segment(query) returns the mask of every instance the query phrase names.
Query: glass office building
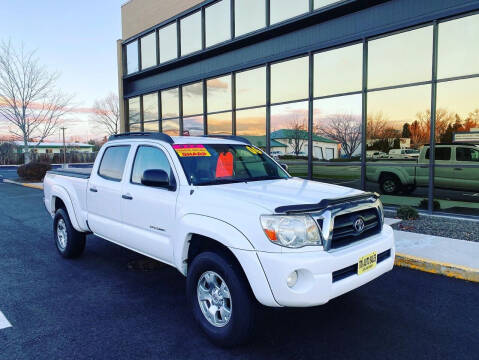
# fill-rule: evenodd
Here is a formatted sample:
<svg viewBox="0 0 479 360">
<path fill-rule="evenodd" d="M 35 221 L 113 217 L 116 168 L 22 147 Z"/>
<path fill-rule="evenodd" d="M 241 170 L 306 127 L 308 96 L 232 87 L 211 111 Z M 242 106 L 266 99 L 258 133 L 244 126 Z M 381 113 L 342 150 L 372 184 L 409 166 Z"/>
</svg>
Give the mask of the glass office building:
<svg viewBox="0 0 479 360">
<path fill-rule="evenodd" d="M 289 166 L 292 175 L 380 193 L 386 206 L 410 205 L 430 211 L 479 216 L 479 1 L 457 0 L 405 0 L 373 1 L 349 0 L 218 0 L 201 2 L 121 42 L 121 87 L 124 104 L 123 127 L 126 131 L 161 131 L 168 134 L 189 136 L 224 134 L 243 136 Z"/>
</svg>

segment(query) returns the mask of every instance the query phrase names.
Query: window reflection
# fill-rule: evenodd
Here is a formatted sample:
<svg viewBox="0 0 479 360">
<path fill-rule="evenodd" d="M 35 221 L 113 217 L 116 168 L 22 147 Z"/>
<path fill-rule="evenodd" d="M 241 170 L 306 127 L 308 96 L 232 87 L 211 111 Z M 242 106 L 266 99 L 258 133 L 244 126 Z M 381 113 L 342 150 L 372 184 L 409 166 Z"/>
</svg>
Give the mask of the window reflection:
<svg viewBox="0 0 479 360">
<path fill-rule="evenodd" d="M 153 121 L 151 122 L 145 122 L 144 125 L 144 131 L 147 132 L 159 132 L 159 121 Z"/>
<path fill-rule="evenodd" d="M 469 215 L 476 215 L 479 211 L 479 199 L 476 195 L 479 191 L 479 104 L 477 96 L 479 92 L 479 78 L 472 78 L 463 80 L 444 82 L 437 84 L 437 104 L 436 125 L 438 129 L 436 133 L 436 154 L 439 149 L 443 152 L 448 152 L 452 155 L 446 160 L 436 156 L 435 169 L 435 197 L 438 201 L 435 206 L 440 206 L 440 211 L 458 213 Z M 474 164 L 478 167 L 469 167 Z"/>
<path fill-rule="evenodd" d="M 429 182 L 429 169 L 427 164 L 418 163 L 418 158 L 430 140 L 431 123 L 430 118 L 430 97 L 431 89 L 430 85 L 423 85 L 390 90 L 368 93 L 367 138 L 366 143 L 367 152 L 365 157 L 368 162 L 366 169 L 367 190 L 381 192 L 383 202 L 392 205 L 405 205 L 418 206 L 423 198 L 427 198 Z"/>
<path fill-rule="evenodd" d="M 271 25 L 288 19 L 305 13 L 309 12 L 309 0 L 295 0 L 293 1 L 289 0 L 270 0 L 270 11 Z"/>
<path fill-rule="evenodd" d="M 182 87 L 183 105 L 183 116 L 188 116 L 195 115 L 203 113 L 203 83 L 201 82 L 196 83 L 185 86 Z"/>
<path fill-rule="evenodd" d="M 222 0 L 212 5 L 205 8 L 205 21 L 206 45 L 207 47 L 231 39 L 231 25 L 230 4 L 230 0 Z"/>
<path fill-rule="evenodd" d="M 161 92 L 161 98 L 162 118 L 170 118 L 179 117 L 179 88 L 172 88 L 174 89 L 166 90 Z"/>
<path fill-rule="evenodd" d="M 243 35 L 262 28 L 266 26 L 266 1 L 250 0 L 235 0 L 235 35 L 238 36 Z"/>
<path fill-rule="evenodd" d="M 128 99 L 129 124 L 130 123 L 139 123 L 140 121 L 140 98 L 138 97 L 134 97 L 136 98 L 132 98 Z"/>
<path fill-rule="evenodd" d="M 309 57 L 303 57 L 296 59 L 282 62 L 271 65 L 271 102 L 274 103 L 283 102 L 308 98 L 309 90 Z"/>
<path fill-rule="evenodd" d="M 177 58 L 178 53 L 177 32 L 177 26 L 176 22 L 171 24 L 164 27 L 159 30 L 159 41 L 160 63 L 161 63 Z"/>
<path fill-rule="evenodd" d="M 308 172 L 307 160 L 308 154 L 308 101 L 274 106 L 271 107 L 271 135 L 270 154 L 288 165 L 289 173 L 295 176 L 306 177 Z"/>
<path fill-rule="evenodd" d="M 138 71 L 139 70 L 138 57 L 138 45 L 137 40 L 133 42 L 126 45 L 127 69 L 127 74 L 130 74 Z"/>
<path fill-rule="evenodd" d="M 201 12 L 199 11 L 195 13 L 184 18 L 180 20 L 181 44 L 181 54 L 182 56 L 198 51 L 202 49 L 202 37 Z"/>
<path fill-rule="evenodd" d="M 438 24 L 439 25 L 438 50 L 438 78 L 444 78 L 479 73 L 479 14 L 478 14 Z"/>
<path fill-rule="evenodd" d="M 210 135 L 232 135 L 232 112 L 227 112 L 218 114 L 208 115 L 207 119 L 208 133 Z"/>
<path fill-rule="evenodd" d="M 173 136 L 179 136 L 180 129 L 179 124 L 179 119 L 170 119 L 166 120 L 162 120 L 162 132 L 168 135 Z"/>
<path fill-rule="evenodd" d="M 129 131 L 132 132 L 140 132 L 142 131 L 141 127 L 141 123 L 136 123 L 134 124 L 130 124 L 129 127 Z"/>
<path fill-rule="evenodd" d="M 360 91 L 362 87 L 362 47 L 362 43 L 350 46 L 320 53 L 314 55 L 314 96 L 317 97 L 349 92 Z"/>
<path fill-rule="evenodd" d="M 207 108 L 208 112 L 215 112 L 224 110 L 228 110 L 232 108 L 232 100 L 231 79 L 231 75 L 221 77 L 207 80 Z"/>
<path fill-rule="evenodd" d="M 313 134 L 314 134 L 313 151 L 313 160 L 329 161 L 340 158 L 340 157 L 352 161 L 359 161 L 361 153 L 362 131 L 362 94 L 322 99 L 314 101 Z M 333 169 L 329 169 L 328 174 L 339 179 L 352 178 L 358 180 L 356 171 L 348 176 L 342 172 L 334 173 Z M 356 187 L 360 186 L 356 183 Z"/>
<path fill-rule="evenodd" d="M 236 73 L 236 108 L 250 107 L 260 105 L 264 105 L 266 102 L 266 68 L 264 67 Z"/>
<path fill-rule="evenodd" d="M 193 117 L 189 117 L 183 118 L 183 136 L 203 136 L 204 134 L 204 123 L 203 116 L 197 116 Z"/>
<path fill-rule="evenodd" d="M 145 36 L 140 39 L 141 45 L 141 59 L 142 69 L 145 69 L 157 65 L 156 50 L 156 36 L 155 32 Z"/>
<path fill-rule="evenodd" d="M 430 81 L 432 77 L 432 58 L 433 30 L 432 26 L 404 32 L 375 40 L 369 41 L 368 46 L 368 88 L 376 88 L 394 85 L 425 81 Z"/>
<path fill-rule="evenodd" d="M 266 108 L 264 107 L 251 109 L 238 111 L 236 113 L 236 134 L 239 136 L 243 136 L 249 139 L 252 144 L 266 150 Z"/>
<path fill-rule="evenodd" d="M 342 1 L 343 0 L 314 0 L 314 9 L 317 9 L 328 6 L 328 5 Z"/>
<path fill-rule="evenodd" d="M 146 121 L 158 120 L 159 116 L 158 115 L 158 94 L 156 93 L 151 93 L 153 94 L 144 95 L 143 98 L 143 120 Z"/>
</svg>

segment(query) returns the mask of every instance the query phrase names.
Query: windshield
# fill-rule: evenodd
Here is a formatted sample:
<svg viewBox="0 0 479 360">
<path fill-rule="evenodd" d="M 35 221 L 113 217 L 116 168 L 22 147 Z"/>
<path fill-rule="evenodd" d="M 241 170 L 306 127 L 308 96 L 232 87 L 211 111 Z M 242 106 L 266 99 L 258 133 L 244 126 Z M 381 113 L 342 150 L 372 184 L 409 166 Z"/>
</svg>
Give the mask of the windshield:
<svg viewBox="0 0 479 360">
<path fill-rule="evenodd" d="M 252 146 L 240 145 L 218 144 L 197 144 L 191 145 L 175 144 L 173 147 L 191 184 L 200 186 L 252 181 L 280 179 L 290 178 L 288 174 L 270 158 L 263 153 L 264 152 Z"/>
</svg>

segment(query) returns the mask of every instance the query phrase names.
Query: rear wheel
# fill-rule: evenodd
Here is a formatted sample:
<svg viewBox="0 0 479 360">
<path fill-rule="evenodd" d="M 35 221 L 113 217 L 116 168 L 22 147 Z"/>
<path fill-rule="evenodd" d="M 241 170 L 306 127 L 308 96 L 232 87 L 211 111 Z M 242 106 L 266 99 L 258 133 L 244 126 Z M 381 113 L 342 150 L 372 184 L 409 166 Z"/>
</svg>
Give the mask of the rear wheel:
<svg viewBox="0 0 479 360">
<path fill-rule="evenodd" d="M 53 224 L 53 228 L 56 247 L 59 253 L 65 258 L 72 258 L 79 257 L 84 251 L 86 240 L 86 235 L 74 229 L 70 221 L 68 214 L 65 209 L 61 208 L 56 211 Z"/>
<path fill-rule="evenodd" d="M 213 252 L 204 252 L 195 257 L 190 265 L 187 278 L 187 298 L 195 319 L 211 341 L 218 345 L 228 347 L 246 342 L 251 334 L 253 329 L 254 321 L 255 303 L 247 282 L 239 266 L 227 257 Z"/>
<path fill-rule="evenodd" d="M 380 184 L 381 192 L 386 195 L 392 195 L 398 193 L 402 186 L 401 182 L 397 176 L 390 174 L 386 174 L 381 177 Z"/>
</svg>

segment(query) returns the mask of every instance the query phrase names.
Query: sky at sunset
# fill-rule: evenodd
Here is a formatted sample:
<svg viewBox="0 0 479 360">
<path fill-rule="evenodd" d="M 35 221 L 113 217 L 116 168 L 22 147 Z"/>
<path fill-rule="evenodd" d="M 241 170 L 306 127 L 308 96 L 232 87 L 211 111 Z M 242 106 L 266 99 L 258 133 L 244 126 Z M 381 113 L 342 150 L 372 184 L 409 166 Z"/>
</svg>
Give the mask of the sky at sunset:
<svg viewBox="0 0 479 360">
<path fill-rule="evenodd" d="M 69 114 L 65 119 L 68 137 L 87 139 L 91 138 L 96 139 L 103 135 L 99 129 L 89 121 L 90 115 L 86 109 L 91 108 L 95 100 L 106 97 L 110 92 L 117 92 L 116 40 L 121 38 L 121 22 L 120 11 L 123 0 L 103 0 L 97 1 L 89 0 L 77 1 L 45 0 L 41 1 L 29 0 L 0 0 L 2 19 L 0 23 L 0 40 L 10 40 L 16 45 L 24 44 L 27 49 L 36 51 L 41 63 L 53 71 L 58 71 L 62 74 L 57 85 L 65 92 L 74 95 L 74 105 L 81 110 Z M 0 136 L 8 135 L 8 125 L 0 119 Z M 51 140 L 58 140 L 58 133 Z"/>
</svg>

